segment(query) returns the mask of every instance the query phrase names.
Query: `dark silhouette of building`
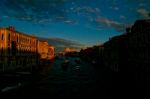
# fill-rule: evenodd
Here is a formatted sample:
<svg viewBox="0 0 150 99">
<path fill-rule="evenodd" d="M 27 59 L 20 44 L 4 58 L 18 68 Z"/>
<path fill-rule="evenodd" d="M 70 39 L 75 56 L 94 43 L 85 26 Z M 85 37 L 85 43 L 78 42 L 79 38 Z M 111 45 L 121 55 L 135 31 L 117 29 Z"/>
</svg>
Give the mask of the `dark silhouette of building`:
<svg viewBox="0 0 150 99">
<path fill-rule="evenodd" d="M 103 44 L 103 48 L 100 47 L 99 50 L 95 50 L 95 46 L 83 50 L 83 48 L 80 52 L 80 56 L 84 59 L 89 61 L 90 60 L 91 61 L 96 59 L 96 62 L 100 62 L 102 65 L 99 66 L 104 66 L 111 69 L 114 72 L 118 73 L 118 75 L 121 75 L 122 79 L 126 80 L 135 82 L 135 84 L 142 83 L 143 83 L 143 87 L 146 82 L 150 81 L 150 47 L 149 49 L 150 43 L 150 21 L 149 19 L 146 19 L 142 20 L 136 20 L 132 27 L 130 27 L 126 28 L 126 33 L 121 34 L 123 35 L 116 36 L 112 38 L 108 41 Z"/>
</svg>

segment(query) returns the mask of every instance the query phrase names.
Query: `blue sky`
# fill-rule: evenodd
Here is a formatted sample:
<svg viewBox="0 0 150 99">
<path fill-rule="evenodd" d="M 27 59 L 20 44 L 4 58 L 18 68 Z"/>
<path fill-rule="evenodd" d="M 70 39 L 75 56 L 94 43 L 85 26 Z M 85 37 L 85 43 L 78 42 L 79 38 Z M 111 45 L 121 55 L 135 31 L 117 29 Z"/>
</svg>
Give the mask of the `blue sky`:
<svg viewBox="0 0 150 99">
<path fill-rule="evenodd" d="M 82 46 L 90 46 L 98 44 L 101 44 L 106 41 L 111 37 L 116 36 L 114 35 L 119 35 L 125 32 L 125 27 L 127 26 L 131 26 L 134 22 L 135 20 L 140 19 L 145 19 L 149 18 L 148 14 L 150 11 L 150 0 L 1 0 L 0 5 L 0 27 L 14 26 L 19 31 L 30 34 L 34 34 L 34 35 L 46 38 L 58 38 L 58 39 L 62 38 L 64 40 L 73 41 L 77 44 L 75 45 L 82 44 Z"/>
</svg>

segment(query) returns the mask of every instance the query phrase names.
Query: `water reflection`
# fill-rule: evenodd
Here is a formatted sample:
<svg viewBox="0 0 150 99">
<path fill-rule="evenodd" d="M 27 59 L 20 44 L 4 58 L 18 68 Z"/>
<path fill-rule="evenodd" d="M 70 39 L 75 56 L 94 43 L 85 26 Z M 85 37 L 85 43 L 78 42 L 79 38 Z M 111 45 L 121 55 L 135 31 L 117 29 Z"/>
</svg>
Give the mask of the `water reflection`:
<svg viewBox="0 0 150 99">
<path fill-rule="evenodd" d="M 51 96 L 68 97 L 75 96 L 79 97 L 80 95 L 85 96 L 89 93 L 91 94 L 91 92 L 94 93 L 95 89 L 92 88 L 95 88 L 95 84 L 94 84 L 96 81 L 94 73 L 91 65 L 84 62 L 79 59 L 73 58 L 68 58 L 68 61 L 57 59 L 52 61 L 50 65 L 45 65 L 43 66 L 39 69 L 40 73 L 36 73 L 30 80 L 28 80 L 29 83 L 23 86 L 21 86 L 19 90 L 14 94 L 25 95 L 46 95 Z M 66 64 L 65 65 L 63 68 L 62 63 Z"/>
<path fill-rule="evenodd" d="M 41 65 L 38 72 L 40 74 L 43 76 L 47 76 L 50 72 L 51 71 L 55 60 L 51 60 L 49 64 L 47 65 Z"/>
</svg>

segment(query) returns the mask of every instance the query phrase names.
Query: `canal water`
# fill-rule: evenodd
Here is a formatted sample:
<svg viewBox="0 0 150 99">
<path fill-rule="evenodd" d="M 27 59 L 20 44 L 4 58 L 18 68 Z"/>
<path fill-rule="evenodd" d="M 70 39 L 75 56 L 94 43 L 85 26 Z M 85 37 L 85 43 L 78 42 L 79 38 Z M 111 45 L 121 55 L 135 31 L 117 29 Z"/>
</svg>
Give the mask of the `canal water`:
<svg viewBox="0 0 150 99">
<path fill-rule="evenodd" d="M 23 83 L 25 82 L 18 83 L 18 88 L 15 89 L 4 93 L 4 95 L 8 95 L 19 96 L 23 97 L 24 96 L 28 97 L 32 96 L 35 97 L 44 96 L 49 97 L 74 99 L 85 98 L 89 98 L 98 99 L 104 96 L 110 96 L 110 90 L 111 84 L 110 86 L 111 79 L 107 79 L 110 78 L 112 78 L 103 70 L 98 70 L 91 64 L 82 60 L 79 58 L 74 58 L 70 57 L 69 59 L 68 57 L 69 62 L 66 68 L 67 69 L 63 69 L 62 65 L 60 65 L 64 62 L 64 58 L 60 58 L 55 60 L 54 61 L 51 65 L 47 66 L 43 66 L 40 71 L 40 74 L 36 74 L 26 81 L 26 84 Z"/>
</svg>

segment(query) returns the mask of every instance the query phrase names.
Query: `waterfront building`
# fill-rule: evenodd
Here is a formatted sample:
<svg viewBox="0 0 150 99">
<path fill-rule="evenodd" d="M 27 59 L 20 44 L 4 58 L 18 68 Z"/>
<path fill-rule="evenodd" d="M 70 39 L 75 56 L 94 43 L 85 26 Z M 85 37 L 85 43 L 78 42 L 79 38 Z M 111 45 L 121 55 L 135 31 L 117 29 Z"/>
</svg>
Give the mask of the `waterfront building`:
<svg viewBox="0 0 150 99">
<path fill-rule="evenodd" d="M 10 27 L 6 28 L 0 28 L 0 71 L 6 71 L 13 70 L 17 68 L 32 68 L 32 66 L 36 66 L 38 65 L 40 60 L 44 59 L 47 60 L 51 58 L 48 58 L 48 50 L 49 48 L 48 43 L 49 42 L 45 41 L 38 40 L 38 38 L 34 36 L 26 34 L 27 33 L 20 32 L 14 29 L 16 28 L 13 27 Z M 53 51 L 55 50 L 50 50 Z M 55 52 L 50 52 L 53 53 Z"/>
</svg>

